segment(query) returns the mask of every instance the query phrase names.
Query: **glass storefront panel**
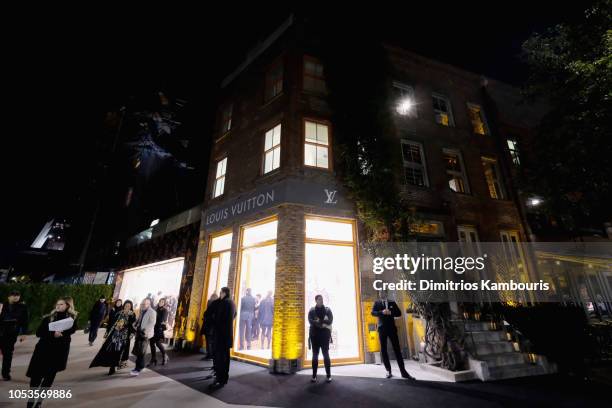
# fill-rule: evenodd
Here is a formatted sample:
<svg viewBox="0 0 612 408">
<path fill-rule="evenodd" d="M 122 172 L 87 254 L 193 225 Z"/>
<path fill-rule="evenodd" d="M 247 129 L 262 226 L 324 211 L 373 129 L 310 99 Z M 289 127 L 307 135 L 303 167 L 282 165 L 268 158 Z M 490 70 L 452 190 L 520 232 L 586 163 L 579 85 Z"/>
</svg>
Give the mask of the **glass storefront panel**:
<svg viewBox="0 0 612 408">
<path fill-rule="evenodd" d="M 334 317 L 332 328 L 332 337 L 333 343 L 330 344 L 330 355 L 332 362 L 340 360 L 347 361 L 360 359 L 360 344 L 358 310 L 358 296 L 356 282 L 355 247 L 352 222 L 325 220 L 318 219 L 314 220 L 306 219 L 307 228 L 305 250 L 305 338 L 308 339 L 309 327 L 307 316 L 311 307 L 315 305 L 315 296 L 321 294 L 324 300 L 324 304 L 330 308 Z M 307 349 L 306 358 L 308 362 L 312 357 L 312 349 Z M 316 242 L 314 237 L 328 241 L 335 238 L 335 242 Z"/>
<path fill-rule="evenodd" d="M 274 305 L 274 293 L 276 269 L 276 236 L 277 220 L 257 225 L 245 227 L 242 231 L 242 243 L 237 291 L 237 312 L 234 341 L 234 352 L 248 358 L 253 358 L 267 363 L 271 356 L 272 332 Z"/>
</svg>

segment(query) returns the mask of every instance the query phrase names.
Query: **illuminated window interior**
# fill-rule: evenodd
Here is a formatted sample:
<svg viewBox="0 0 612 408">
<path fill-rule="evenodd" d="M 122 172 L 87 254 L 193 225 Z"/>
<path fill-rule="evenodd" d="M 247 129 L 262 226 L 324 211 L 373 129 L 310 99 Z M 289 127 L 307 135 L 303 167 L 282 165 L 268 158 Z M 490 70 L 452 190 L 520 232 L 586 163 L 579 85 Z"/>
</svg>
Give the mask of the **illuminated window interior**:
<svg viewBox="0 0 612 408">
<path fill-rule="evenodd" d="M 204 301 L 207 301 L 213 293 L 219 295 L 220 289 L 228 285 L 229 270 L 231 251 L 232 233 L 229 233 L 212 238 L 209 259 L 209 267 L 206 296 Z"/>
<path fill-rule="evenodd" d="M 135 310 L 139 308 L 142 301 L 148 297 L 152 299 L 155 307 L 160 298 L 164 297 L 169 308 L 169 315 L 166 324 L 168 329 L 165 333 L 166 337 L 171 337 L 172 335 L 177 307 L 184 262 L 184 258 L 177 258 L 169 260 L 150 264 L 130 269 L 123 271 L 123 277 L 118 298 L 124 300 L 132 300 Z"/>
<path fill-rule="evenodd" d="M 460 152 L 455 150 L 447 149 L 443 149 L 443 155 L 448 183 L 451 190 L 460 193 L 469 193 L 467 179 Z"/>
<path fill-rule="evenodd" d="M 355 260 L 355 245 L 353 231 L 353 223 L 344 222 L 331 219 L 306 218 L 305 266 L 305 316 L 315 303 L 314 299 L 317 294 L 321 294 L 324 300 L 324 304 L 330 308 L 334 316 L 334 321 L 332 325 L 332 336 L 333 342 L 330 346 L 330 356 L 333 360 L 358 360 L 360 356 L 359 344 L 360 340 L 358 321 L 358 295 L 355 280 L 356 273 Z M 309 324 L 305 317 L 305 340 L 308 340 Z M 312 357 L 312 351 L 307 349 L 305 358 L 308 362 Z M 331 239 L 336 241 L 327 241 Z"/>
<path fill-rule="evenodd" d="M 454 126 L 454 123 L 449 99 L 447 97 L 437 94 L 433 94 L 432 97 L 433 107 L 435 118 L 436 123 L 445 126 Z"/>
<path fill-rule="evenodd" d="M 253 358 L 266 364 L 271 357 L 271 347 L 274 297 L 276 266 L 276 253 L 277 221 L 273 220 L 260 224 L 244 227 L 242 233 L 241 259 L 238 280 L 237 313 L 234 340 L 234 352 L 249 358 Z"/>
<path fill-rule="evenodd" d="M 309 166 L 329 169 L 329 129 L 327 125 L 320 123 L 309 121 L 305 121 L 305 138 L 304 165 Z"/>
<path fill-rule="evenodd" d="M 507 139 L 507 144 L 511 157 L 512 161 L 514 165 L 520 165 L 520 161 L 518 143 L 516 139 Z"/>
<path fill-rule="evenodd" d="M 491 198 L 498 199 L 504 199 L 503 190 L 501 184 L 499 170 L 496 160 L 491 158 L 482 157 L 482 161 L 483 169 L 485 177 L 489 192 Z"/>
<path fill-rule="evenodd" d="M 468 106 L 468 112 L 474 133 L 482 135 L 486 135 L 488 133 L 487 128 L 486 122 L 481 107 L 478 105 L 468 103 L 467 108 Z"/>
<path fill-rule="evenodd" d="M 225 177 L 227 164 L 227 157 L 217 162 L 216 171 L 215 181 L 213 191 L 213 198 L 217 197 L 223 194 L 224 190 L 225 181 Z"/>
<path fill-rule="evenodd" d="M 265 133 L 264 150 L 264 160 L 263 173 L 265 174 L 273 170 L 278 168 L 280 166 L 281 142 L 281 124 L 279 124 L 273 128 L 269 130 Z"/>
</svg>

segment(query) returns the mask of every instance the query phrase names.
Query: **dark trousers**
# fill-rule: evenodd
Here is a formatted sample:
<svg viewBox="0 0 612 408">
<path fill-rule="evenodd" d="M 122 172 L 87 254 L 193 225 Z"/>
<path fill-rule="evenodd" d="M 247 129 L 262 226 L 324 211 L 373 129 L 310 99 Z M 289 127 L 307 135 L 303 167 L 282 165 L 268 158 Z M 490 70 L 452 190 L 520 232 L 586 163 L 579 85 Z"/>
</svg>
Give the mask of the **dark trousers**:
<svg viewBox="0 0 612 408">
<path fill-rule="evenodd" d="M 400 347 L 397 333 L 397 329 L 395 327 L 390 329 L 379 327 L 378 331 L 381 348 L 381 356 L 385 367 L 387 371 L 391 372 L 391 367 L 387 350 L 387 340 L 388 338 L 391 342 L 400 372 L 404 373 L 405 369 L 403 358 Z"/>
<path fill-rule="evenodd" d="M 252 321 L 252 317 L 247 319 L 241 319 L 239 322 L 239 337 L 240 335 L 239 343 L 240 349 L 243 350 L 244 348 L 244 342 L 246 339 L 247 349 L 250 349 L 251 345 L 251 337 Z"/>
<path fill-rule="evenodd" d="M 35 376 L 30 378 L 30 387 L 33 388 L 37 388 L 41 386 L 44 388 L 48 388 L 51 387 L 53 383 L 57 373 L 55 371 L 44 376 Z"/>
<path fill-rule="evenodd" d="M 165 358 L 166 353 L 162 338 L 154 337 L 149 340 L 150 344 L 151 356 L 151 361 L 157 361 L 156 356 L 156 346 L 160 351 L 162 356 L 162 360 L 166 359 Z"/>
<path fill-rule="evenodd" d="M 214 342 L 212 333 L 205 336 L 206 352 L 206 356 L 211 359 L 214 355 Z"/>
<path fill-rule="evenodd" d="M 93 343 L 96 339 L 98 334 L 98 330 L 101 324 L 101 322 L 90 322 L 89 337 L 88 336 L 89 342 Z"/>
<path fill-rule="evenodd" d="M 312 346 L 312 350 L 313 354 L 312 359 L 312 363 L 313 377 L 317 376 L 318 363 L 319 355 L 319 349 L 323 355 L 325 369 L 327 377 L 331 377 L 330 367 L 329 344 L 329 340 L 325 341 L 318 341 L 313 339 L 311 340 Z"/>
<path fill-rule="evenodd" d="M 230 349 L 225 347 L 220 347 L 215 349 L 214 359 L 213 363 L 215 368 L 216 378 L 218 382 L 222 384 L 226 384 L 229 378 L 230 356 Z"/>
<path fill-rule="evenodd" d="M 145 355 L 143 354 L 136 356 L 135 365 L 135 370 L 137 371 L 141 371 L 144 369 L 145 365 Z"/>
<path fill-rule="evenodd" d="M 9 335 L 0 337 L 0 350 L 2 353 L 3 358 L 2 363 L 2 376 L 7 378 L 10 374 L 14 349 L 15 344 L 18 336 Z"/>
<path fill-rule="evenodd" d="M 261 328 L 261 344 L 262 348 L 270 348 L 271 338 L 272 326 L 268 325 L 262 325 Z M 267 339 L 267 346 L 264 345 L 264 340 Z"/>
<path fill-rule="evenodd" d="M 145 366 L 145 357 L 147 348 L 145 347 L 149 344 L 149 340 L 145 338 L 140 338 L 135 340 L 135 345 L 134 347 L 138 349 L 138 354 L 136 354 L 135 369 L 137 371 L 142 371 Z"/>
</svg>

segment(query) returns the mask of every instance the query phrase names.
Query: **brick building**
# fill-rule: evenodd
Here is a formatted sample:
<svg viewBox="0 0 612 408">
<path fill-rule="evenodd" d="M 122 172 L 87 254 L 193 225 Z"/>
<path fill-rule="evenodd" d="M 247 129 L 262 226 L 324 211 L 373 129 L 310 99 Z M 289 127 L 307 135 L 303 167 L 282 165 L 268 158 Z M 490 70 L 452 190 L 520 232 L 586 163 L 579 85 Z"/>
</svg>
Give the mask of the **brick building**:
<svg viewBox="0 0 612 408">
<path fill-rule="evenodd" d="M 233 357 L 270 366 L 272 371 L 289 372 L 308 364 L 309 354 L 305 315 L 314 302 L 314 294 L 321 293 L 336 315 L 344 317 L 334 324 L 331 354 L 334 365 L 372 361 L 369 304 L 363 301 L 367 278 L 361 275 L 358 255 L 360 228 L 352 202 L 335 171 L 333 114 L 328 99 L 325 67 L 313 46 L 306 46 L 301 26 L 290 19 L 248 54 L 246 61 L 224 80 L 215 131 L 187 323 L 187 341 L 196 341 L 207 299 L 222 286 L 230 286 L 238 309 Z M 396 134 L 392 135 L 401 167 L 396 170 L 401 193 L 425 220 L 418 228 L 420 239 L 437 241 L 527 241 L 528 233 L 512 180 L 513 167 L 520 159 L 520 136 L 527 135 L 537 118 L 525 107 L 517 106 L 518 92 L 510 86 L 391 46 L 384 47 L 395 76 L 390 79 Z M 244 334 L 253 328 L 251 296 L 273 303 L 273 313 L 259 311 L 259 332 L 250 339 Z"/>
</svg>

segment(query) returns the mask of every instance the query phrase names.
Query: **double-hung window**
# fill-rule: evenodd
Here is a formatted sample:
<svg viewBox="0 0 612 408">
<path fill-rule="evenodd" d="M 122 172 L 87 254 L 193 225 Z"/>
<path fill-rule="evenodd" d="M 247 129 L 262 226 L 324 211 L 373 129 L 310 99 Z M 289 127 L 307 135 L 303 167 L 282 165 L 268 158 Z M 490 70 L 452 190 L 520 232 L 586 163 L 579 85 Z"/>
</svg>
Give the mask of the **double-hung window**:
<svg viewBox="0 0 612 408">
<path fill-rule="evenodd" d="M 467 177 L 464 166 L 461 154 L 458 150 L 450 149 L 443 149 L 443 155 L 449 188 L 454 191 L 460 193 L 469 193 L 469 189 Z"/>
<path fill-rule="evenodd" d="M 432 99 L 433 107 L 435 118 L 436 123 L 445 126 L 454 126 L 454 121 L 450 101 L 447 97 L 440 94 L 432 93 Z"/>
<path fill-rule="evenodd" d="M 305 123 L 304 161 L 306 166 L 328 169 L 330 165 L 329 152 L 330 141 L 329 134 L 329 129 L 328 125 L 322 123 L 306 120 Z"/>
<path fill-rule="evenodd" d="M 468 103 L 467 105 L 469 117 L 472 124 L 473 132 L 480 135 L 486 135 L 489 133 L 487 124 L 484 113 L 479 105 Z"/>
<path fill-rule="evenodd" d="M 281 59 L 272 65 L 268 70 L 266 74 L 265 83 L 265 101 L 268 101 L 275 97 L 281 93 L 283 89 L 283 64 Z"/>
<path fill-rule="evenodd" d="M 281 123 L 272 128 L 265 133 L 264 147 L 263 170 L 264 175 L 265 174 L 280 167 L 281 141 Z"/>
<path fill-rule="evenodd" d="M 488 187 L 490 197 L 494 199 L 503 199 L 504 195 L 499 168 L 496 158 L 481 157 L 485 179 Z"/>
<path fill-rule="evenodd" d="M 405 183 L 409 185 L 420 186 L 428 186 L 428 181 L 425 162 L 424 150 L 422 144 L 413 141 L 405 140 L 401 140 L 401 149 L 402 153 Z"/>
<path fill-rule="evenodd" d="M 214 186 L 213 187 L 213 199 L 223 194 L 224 190 L 226 174 L 227 162 L 227 156 L 217 162 L 216 169 Z"/>
</svg>

